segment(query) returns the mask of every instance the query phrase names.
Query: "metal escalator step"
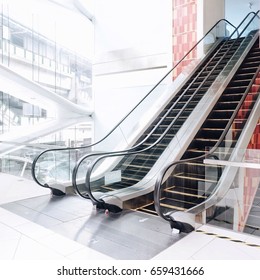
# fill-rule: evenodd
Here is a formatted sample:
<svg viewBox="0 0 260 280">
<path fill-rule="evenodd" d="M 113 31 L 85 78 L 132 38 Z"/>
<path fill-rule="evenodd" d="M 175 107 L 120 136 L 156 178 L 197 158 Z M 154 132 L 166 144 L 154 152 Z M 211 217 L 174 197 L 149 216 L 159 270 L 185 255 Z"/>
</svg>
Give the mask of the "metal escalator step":
<svg viewBox="0 0 260 280">
<path fill-rule="evenodd" d="M 189 166 L 193 166 L 197 167 L 195 166 L 204 167 L 211 167 L 215 168 L 216 167 L 220 167 L 218 165 L 208 164 L 196 162 L 186 162 L 185 164 Z"/>
<path fill-rule="evenodd" d="M 168 129 L 169 125 L 165 125 L 162 129 L 162 127 L 157 127 L 156 129 L 155 126 L 151 126 L 149 131 L 148 129 L 146 132 L 146 134 L 150 134 L 150 133 L 155 127 L 155 131 L 154 129 L 153 134 L 160 134 L 160 135 L 164 133 L 167 127 Z M 174 123 L 174 124 L 168 132 L 169 134 L 172 133 L 177 133 L 179 129 L 181 126 L 181 124 L 178 124 Z M 177 122 L 181 122 L 180 120 Z"/>
<path fill-rule="evenodd" d="M 137 169 L 141 168 L 145 169 L 150 170 L 150 167 L 143 165 L 142 166 L 135 164 L 127 164 L 125 163 L 121 165 L 124 167 L 137 168 Z"/>
<path fill-rule="evenodd" d="M 162 203 L 160 203 L 161 206 L 167 208 L 172 209 L 178 211 L 183 211 L 188 210 L 186 208 L 173 205 Z"/>
<path fill-rule="evenodd" d="M 156 159 L 157 159 L 158 155 L 151 154 L 147 153 L 145 153 L 141 152 L 143 153 L 138 153 L 138 159 L 144 160 L 151 159 L 149 160 Z"/>
<path fill-rule="evenodd" d="M 188 186 L 181 186 L 175 185 L 171 187 L 166 188 L 168 189 L 166 190 L 172 190 L 177 191 L 183 193 L 181 192 L 188 193 L 194 193 L 198 195 L 203 195 L 205 194 L 205 190 L 199 189 L 198 189 L 196 185 L 195 187 L 190 185 Z"/>
<path fill-rule="evenodd" d="M 253 67 L 251 68 L 256 67 L 256 69 L 259 65 L 259 61 L 255 60 L 256 61 L 247 61 L 242 65 L 244 66 L 248 68 L 249 67 Z"/>
<path fill-rule="evenodd" d="M 235 74 L 234 78 L 235 76 L 235 78 L 240 80 L 240 79 L 244 80 L 245 79 L 252 79 L 253 74 L 249 73 L 239 73 Z"/>
<path fill-rule="evenodd" d="M 237 93 L 231 92 L 233 93 L 228 92 L 224 92 L 220 99 L 220 101 L 225 102 L 236 101 L 240 101 L 241 97 L 242 97 L 243 93 Z"/>
<path fill-rule="evenodd" d="M 212 118 L 223 118 L 221 117 L 229 118 L 231 117 L 235 109 L 235 108 L 231 109 L 228 109 L 224 110 L 216 109 L 212 110 L 210 116 Z"/>
<path fill-rule="evenodd" d="M 187 150 L 185 153 L 186 155 L 186 152 L 188 156 L 189 155 L 187 158 L 190 158 L 200 156 L 205 154 L 206 150 L 203 150 L 192 148 L 188 149 Z M 183 157 L 185 158 L 187 157 Z"/>
<path fill-rule="evenodd" d="M 135 182 L 139 182 L 141 179 L 136 178 L 132 177 L 128 176 L 130 177 L 122 176 L 121 179 L 125 181 Z"/>
<path fill-rule="evenodd" d="M 218 142 L 219 139 L 205 138 L 195 138 L 194 140 L 198 142 Z M 237 140 L 231 139 L 226 139 L 221 142 L 230 143 L 232 143 Z"/>
<path fill-rule="evenodd" d="M 213 109 L 212 112 L 223 113 L 227 113 L 225 112 L 232 113 L 234 112 L 234 109 Z"/>
<path fill-rule="evenodd" d="M 158 128 L 157 126 L 157 129 L 161 128 L 162 129 L 167 129 L 169 125 L 165 124 L 160 124 Z M 155 128 L 155 125 L 154 126 Z"/>
<path fill-rule="evenodd" d="M 255 67 L 251 65 L 252 66 L 248 65 L 250 66 L 242 67 L 238 70 L 239 75 L 240 74 L 245 73 L 254 73 L 256 69 L 256 67 Z"/>
<path fill-rule="evenodd" d="M 168 145 L 169 144 L 159 143 L 155 146 L 158 147 L 160 150 L 160 148 L 164 148 L 165 149 Z M 151 144 L 152 143 L 143 143 L 142 145 L 149 147 Z"/>
<path fill-rule="evenodd" d="M 106 190 L 109 191 L 113 191 L 116 189 L 111 187 L 110 187 L 106 185 L 102 185 L 104 186 L 100 186 L 100 190 L 101 188 Z"/>
<path fill-rule="evenodd" d="M 156 139 L 157 140 L 162 134 L 157 133 L 153 133 L 149 138 L 150 139 L 151 138 L 152 139 Z M 166 138 L 173 139 L 175 136 L 175 134 L 169 133 L 170 134 L 167 133 L 164 137 Z M 149 134 L 144 134 L 147 135 Z"/>
<path fill-rule="evenodd" d="M 235 80 L 231 81 L 230 85 L 233 86 L 247 86 L 251 81 L 251 79 L 237 79 L 239 80 Z"/>
<path fill-rule="evenodd" d="M 205 127 L 201 128 L 201 130 L 210 131 L 222 131 L 220 132 L 224 131 L 224 128 L 214 128 L 208 127 Z"/>
<path fill-rule="evenodd" d="M 240 93 L 244 93 L 246 91 L 247 87 L 248 86 L 231 86 L 229 85 L 226 89 L 226 91 L 229 91 L 228 94 L 236 93 L 236 94 Z"/>
<path fill-rule="evenodd" d="M 179 191 L 167 190 L 166 188 L 165 192 L 168 193 L 166 192 L 173 194 L 178 194 L 178 195 L 191 197 L 198 198 L 206 199 L 208 197 L 204 195 L 200 195 L 188 193 Z"/>
<path fill-rule="evenodd" d="M 138 166 L 137 168 L 132 166 L 128 165 L 128 168 L 123 170 L 122 171 L 122 176 L 134 178 L 138 178 L 142 177 L 147 174 L 147 170 L 150 170 L 146 168 L 143 168 L 143 165 Z"/>
<path fill-rule="evenodd" d="M 203 127 L 198 134 L 198 138 L 202 138 L 219 139 L 223 132 L 224 132 L 224 128 L 217 128 L 207 127 Z M 241 129 L 233 127 L 230 129 L 232 132 L 237 134 L 237 133 L 241 132 Z"/>
<path fill-rule="evenodd" d="M 169 209 L 175 210 L 184 211 L 196 205 L 197 204 L 189 201 L 185 201 L 176 199 L 166 198 L 162 198 L 160 204 L 162 206 Z"/>
<path fill-rule="evenodd" d="M 188 149 L 187 152 L 191 153 L 197 156 L 202 155 L 206 154 L 205 153 L 205 150 L 193 149 Z M 226 156 L 231 154 L 232 153 L 224 149 L 220 149 L 219 151 L 218 149 L 217 155 L 221 155 Z"/>
<path fill-rule="evenodd" d="M 257 65 L 255 63 L 256 61 L 260 61 L 260 54 L 259 53 L 255 53 L 253 56 L 252 53 L 250 57 L 247 58 L 249 59 L 245 60 L 248 62 L 246 63 L 253 63 L 253 65 Z"/>
<path fill-rule="evenodd" d="M 218 118 L 214 118 L 216 119 L 210 118 L 205 121 L 210 122 L 214 122 L 212 123 L 217 122 L 217 123 L 220 122 L 228 122 L 229 120 L 230 119 L 226 119 L 222 118 L 224 119 Z"/>
<path fill-rule="evenodd" d="M 215 106 L 215 109 L 223 109 L 221 110 L 229 109 L 231 104 L 232 107 L 238 106 L 236 105 L 240 102 L 238 101 L 226 101 L 226 103 L 223 99 L 223 101 L 219 101 Z"/>
<path fill-rule="evenodd" d="M 201 75 L 197 77 L 197 81 L 199 82 L 203 82 L 205 80 L 206 76 L 207 75 L 203 75 L 203 72 Z M 216 79 L 217 75 L 212 74 L 211 76 L 207 78 L 207 81 L 211 81 L 212 82 Z"/>
<path fill-rule="evenodd" d="M 186 174 L 188 175 L 184 174 L 183 176 L 180 172 L 180 174 L 174 174 L 173 176 L 174 178 L 183 179 L 194 181 L 201 181 L 206 182 L 215 183 L 218 182 L 214 179 L 204 178 L 200 177 L 202 178 L 197 177 L 201 174 L 197 175 L 199 174 Z M 206 176 L 201 175 L 204 177 Z"/>
<path fill-rule="evenodd" d="M 130 163 L 133 164 L 140 166 L 144 166 L 145 165 L 150 168 L 153 166 L 156 161 L 158 157 L 157 155 L 155 159 L 154 157 L 153 159 L 148 157 L 148 156 L 145 158 L 139 157 L 138 155 L 138 158 L 136 158 Z"/>
</svg>

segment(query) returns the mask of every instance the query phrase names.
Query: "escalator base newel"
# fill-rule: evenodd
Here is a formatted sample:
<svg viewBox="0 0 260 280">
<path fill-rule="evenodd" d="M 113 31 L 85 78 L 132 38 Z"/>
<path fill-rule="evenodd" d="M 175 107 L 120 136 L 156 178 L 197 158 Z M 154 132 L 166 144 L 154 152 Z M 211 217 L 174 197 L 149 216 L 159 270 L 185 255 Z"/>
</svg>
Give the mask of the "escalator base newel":
<svg viewBox="0 0 260 280">
<path fill-rule="evenodd" d="M 54 188 L 50 188 L 53 196 L 65 196 L 66 194 L 60 190 Z"/>
<path fill-rule="evenodd" d="M 195 230 L 194 227 L 187 223 L 183 222 L 181 222 L 174 220 L 171 217 L 170 225 L 172 229 L 175 229 L 179 230 L 179 233 L 189 233 Z"/>
<path fill-rule="evenodd" d="M 122 209 L 119 207 L 115 205 L 110 204 L 103 202 L 97 202 L 96 205 L 96 209 L 105 210 L 105 214 L 107 215 L 111 212 L 112 213 L 118 213 L 122 212 Z"/>
<path fill-rule="evenodd" d="M 45 188 L 49 188 L 51 190 L 51 194 L 54 196 L 65 196 L 66 194 L 60 190 L 55 188 L 50 187 L 48 184 L 44 184 L 43 187 Z"/>
</svg>

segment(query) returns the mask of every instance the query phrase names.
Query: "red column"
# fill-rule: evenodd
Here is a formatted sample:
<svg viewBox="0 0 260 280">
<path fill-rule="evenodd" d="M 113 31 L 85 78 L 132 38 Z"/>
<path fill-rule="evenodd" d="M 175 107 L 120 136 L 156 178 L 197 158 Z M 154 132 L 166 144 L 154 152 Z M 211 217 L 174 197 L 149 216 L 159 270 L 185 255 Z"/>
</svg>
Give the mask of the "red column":
<svg viewBox="0 0 260 280">
<path fill-rule="evenodd" d="M 196 44 L 197 40 L 197 0 L 173 0 L 173 65 L 180 61 L 181 58 Z M 186 65 L 194 58 L 196 54 L 195 52 L 190 55 L 176 71 L 175 70 L 174 77 L 175 77 L 181 72 L 183 67 Z"/>
</svg>

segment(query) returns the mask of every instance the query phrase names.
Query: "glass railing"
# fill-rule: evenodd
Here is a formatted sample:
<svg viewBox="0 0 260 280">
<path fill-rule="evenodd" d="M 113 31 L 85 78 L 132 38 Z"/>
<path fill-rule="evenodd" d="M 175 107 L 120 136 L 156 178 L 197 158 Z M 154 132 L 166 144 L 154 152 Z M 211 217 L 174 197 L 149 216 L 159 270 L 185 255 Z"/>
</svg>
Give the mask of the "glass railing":
<svg viewBox="0 0 260 280">
<path fill-rule="evenodd" d="M 9 143 L 1 141 L 0 144 L 0 167 L 1 193 L 0 204 L 2 205 L 7 203 L 38 196 L 50 194 L 50 190 L 42 188 L 37 187 L 37 185 L 33 180 L 31 174 L 31 170 L 33 158 L 46 147 L 42 147 L 38 145 L 22 144 L 13 142 Z"/>
<path fill-rule="evenodd" d="M 60 148 L 66 145 L 77 143 L 81 144 L 86 141 L 90 141 L 89 135 L 89 133 L 85 134 L 86 130 L 90 130 L 89 126 L 84 123 L 78 126 L 69 127 L 50 135 L 38 138 L 36 140 L 29 142 L 23 137 L 21 137 L 20 141 L 8 141 L 1 137 L 0 146 L 0 172 L 17 176 L 32 180 L 33 180 L 31 169 L 32 170 L 33 161 L 35 157 L 47 149 L 54 148 Z M 69 164 L 74 160 L 70 158 L 69 153 L 65 153 L 59 158 L 50 153 L 43 160 L 41 165 L 38 165 L 35 171 L 36 176 L 38 177 L 40 181 L 57 182 L 57 176 L 62 183 L 68 183 L 71 179 L 71 173 L 74 166 Z M 74 134 L 68 138 L 66 136 L 61 138 L 61 135 L 67 135 L 73 129 Z M 64 184 L 63 189 L 68 185 Z M 18 133 L 16 127 L 16 134 Z M 78 157 L 83 156 L 79 154 Z"/>
<path fill-rule="evenodd" d="M 41 185 L 52 184 L 51 182 L 40 179 L 40 173 L 36 175 L 35 170 L 41 170 L 41 165 L 45 164 L 46 159 L 56 162 L 56 158 L 66 162 L 70 160 L 67 169 L 69 175 L 71 168 L 80 160 L 80 167 L 77 167 L 76 173 L 77 185 L 79 185 L 82 180 L 84 181 L 85 175 L 80 177 L 81 169 L 84 175 L 84 166 L 88 165 L 91 159 L 82 159 L 82 155 L 90 154 L 94 152 L 102 151 L 107 152 L 116 151 L 120 151 L 134 144 L 147 125 L 151 124 L 154 115 L 159 112 L 162 104 L 166 104 L 170 97 L 173 93 L 174 89 L 179 87 L 199 65 L 205 56 L 211 52 L 220 38 L 226 37 L 227 25 L 235 31 L 235 27 L 232 24 L 225 20 L 220 20 L 217 24 L 212 27 L 202 39 L 185 55 L 183 59 L 170 70 L 138 103 L 107 135 L 98 141 L 90 145 L 82 147 L 78 147 L 67 149 L 53 149 L 46 151 L 41 154 L 34 160 L 32 172 L 33 176 L 37 183 Z M 181 62 L 189 56 L 192 52 L 197 53 L 196 57 L 185 68 L 172 84 L 172 76 L 173 70 L 182 67 Z M 57 171 L 57 176 L 55 184 L 59 184 L 63 181 L 63 177 L 59 177 Z"/>
<path fill-rule="evenodd" d="M 12 175 L 32 180 L 31 171 L 32 164 L 34 157 L 46 148 L 46 146 L 37 144 L 23 144 L 16 142 L 7 142 L 1 141 L 0 150 L 0 172 L 3 173 Z"/>
<path fill-rule="evenodd" d="M 202 89 L 210 79 L 215 74 L 210 87 L 204 94 L 208 93 L 213 97 L 218 89 L 222 87 L 224 91 L 223 84 L 235 65 L 254 36 L 256 32 L 248 32 L 249 35 L 240 40 L 241 34 L 234 32 L 230 36 L 231 44 L 228 45 L 229 40 L 226 41 L 223 46 L 218 48 L 219 52 L 223 48 L 225 51 L 215 64 L 206 78 L 200 82 L 200 84 L 196 90 L 193 89 L 195 99 L 191 98 L 186 99 L 183 109 L 179 107 L 181 99 L 174 103 L 165 114 L 160 116 L 162 121 L 166 121 L 161 126 L 161 121 L 144 134 L 144 138 L 141 138 L 134 147 L 125 151 L 108 154 L 96 154 L 85 157 L 79 161 L 74 171 L 74 187 L 81 196 L 85 197 L 89 197 L 98 205 L 105 204 L 105 207 L 110 208 L 109 204 L 116 205 L 122 208 L 123 200 L 129 200 L 136 196 L 142 195 L 153 190 L 154 183 L 158 169 L 162 168 L 157 161 L 174 137 L 178 139 L 178 133 L 180 128 L 196 105 L 199 100 L 197 93 L 201 93 Z M 85 163 L 87 160 L 89 164 L 85 181 L 77 177 L 77 168 L 80 168 L 81 163 Z M 170 120 L 166 119 L 171 115 L 167 114 L 177 108 L 179 113 Z M 226 64 L 221 66 L 223 71 L 216 71 L 224 61 L 228 65 L 223 69 Z M 230 51 L 235 44 L 237 44 L 234 53 Z M 217 56 L 218 52 L 213 54 L 213 59 Z M 191 82 L 189 89 L 194 85 Z M 206 69 L 201 68 L 201 73 Z M 169 157 L 169 149 L 168 154 L 163 156 Z M 238 39 L 232 40 L 234 36 Z M 166 126 L 164 131 L 162 126 Z M 193 82 L 200 76 L 198 75 Z M 108 203 L 104 200 L 111 201 Z M 226 60 L 226 56 L 230 57 Z M 248 19 L 246 18 L 243 23 Z"/>
<path fill-rule="evenodd" d="M 260 198 L 260 150 L 250 149 L 227 149 L 219 148 L 213 153 L 219 158 L 218 160 L 210 159 L 206 159 L 204 163 L 208 165 L 208 170 L 206 170 L 206 177 L 210 179 L 212 175 L 210 169 L 211 168 L 217 165 L 224 170 L 222 180 L 218 185 L 218 196 L 214 198 L 215 203 L 205 203 L 204 218 L 201 222 L 211 224 L 241 232 L 252 234 L 256 233 L 258 235 L 260 223 L 260 210 L 259 206 Z M 231 154 L 231 159 L 228 155 L 229 160 L 226 160 L 227 154 Z"/>
<path fill-rule="evenodd" d="M 220 158 L 220 154 L 214 152 L 217 150 L 226 152 L 222 155 L 228 162 L 232 149 L 237 146 L 239 141 L 246 141 L 243 135 L 243 131 L 247 124 L 248 117 L 254 110 L 254 105 L 258 102 L 259 90 L 255 91 L 255 85 L 259 76 L 260 69 L 257 63 L 254 74 L 241 99 L 237 101 L 236 108 L 228 118 L 226 126 L 219 135 L 215 145 L 201 152 L 202 156 L 188 158 L 173 162 L 164 168 L 158 177 L 156 183 L 154 196 L 155 204 L 155 208 L 159 216 L 170 222 L 172 227 L 181 226 L 176 221 L 181 221 L 182 231 L 189 231 L 193 228 L 188 225 L 196 223 L 193 215 L 191 219 L 190 214 L 195 215 L 202 212 L 209 207 L 209 200 L 214 205 L 216 197 L 221 197 L 213 195 L 216 192 L 217 188 L 223 177 L 223 171 L 221 166 L 217 165 L 209 165 L 203 162 L 207 158 L 216 160 Z M 259 22 L 258 13 L 250 13 L 249 20 L 246 19 L 243 23 L 245 26 L 241 34 L 245 33 L 246 36 L 251 36 L 257 29 Z M 242 54 L 239 49 L 234 57 L 239 58 Z M 218 133 L 218 129 L 215 126 L 214 133 Z"/>
</svg>

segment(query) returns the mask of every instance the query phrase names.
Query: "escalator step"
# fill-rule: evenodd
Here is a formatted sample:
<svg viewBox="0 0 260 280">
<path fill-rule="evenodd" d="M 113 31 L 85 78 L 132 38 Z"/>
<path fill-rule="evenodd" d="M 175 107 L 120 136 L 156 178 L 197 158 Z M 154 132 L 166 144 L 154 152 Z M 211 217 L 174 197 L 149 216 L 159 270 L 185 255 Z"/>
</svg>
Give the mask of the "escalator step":
<svg viewBox="0 0 260 280">
<path fill-rule="evenodd" d="M 239 101 L 230 101 L 228 102 L 220 101 L 216 104 L 215 109 L 219 110 L 218 109 L 226 110 L 230 108 L 231 105 L 234 108 L 238 105 Z"/>
<path fill-rule="evenodd" d="M 162 207 L 167 208 L 173 210 L 180 211 L 184 211 L 194 206 L 195 206 L 195 204 L 191 202 L 184 202 L 180 200 L 171 199 L 167 198 L 162 198 L 160 204 Z"/>
<path fill-rule="evenodd" d="M 137 170 L 141 167 L 144 169 L 150 170 L 150 167 L 144 165 L 140 166 L 142 165 L 132 164 L 131 163 L 129 164 L 123 163 L 125 164 L 122 164 L 123 167 L 136 168 Z"/>
<path fill-rule="evenodd" d="M 186 197 L 184 196 L 191 197 L 205 199 L 208 197 L 204 195 L 193 194 L 185 192 L 176 191 L 172 190 L 167 190 L 166 188 L 165 192 L 178 195 L 182 196 Z"/>
<path fill-rule="evenodd" d="M 196 138 L 193 140 L 197 143 L 201 142 L 205 142 L 205 144 L 210 143 L 211 145 L 209 146 L 211 146 L 213 142 L 213 146 L 215 142 L 216 143 L 217 143 L 219 139 L 207 138 Z M 233 143 L 237 140 L 231 139 L 225 139 L 221 142 L 228 143 Z"/>
<path fill-rule="evenodd" d="M 172 190 L 177 191 L 181 193 L 184 192 L 184 193 L 195 194 L 202 196 L 206 195 L 205 194 L 205 190 L 199 189 L 198 189 L 197 185 L 196 187 L 192 187 L 190 184 L 187 188 L 186 184 L 185 186 L 178 185 L 180 186 L 177 185 L 170 187 L 168 187 L 167 190 Z"/>
<path fill-rule="evenodd" d="M 211 183 L 217 183 L 217 180 L 215 179 L 205 178 L 205 177 L 203 174 L 200 178 L 199 176 L 201 175 L 195 174 L 188 174 L 184 173 L 186 174 L 176 174 L 173 176 L 176 180 L 176 178 L 181 179 L 183 179 L 191 181 L 201 181 Z"/>
<path fill-rule="evenodd" d="M 234 94 L 242 93 L 242 94 L 246 91 L 247 87 L 245 86 L 228 86 L 226 89 L 227 92 L 228 90 L 228 94 L 231 94 L 236 93 Z"/>
</svg>

